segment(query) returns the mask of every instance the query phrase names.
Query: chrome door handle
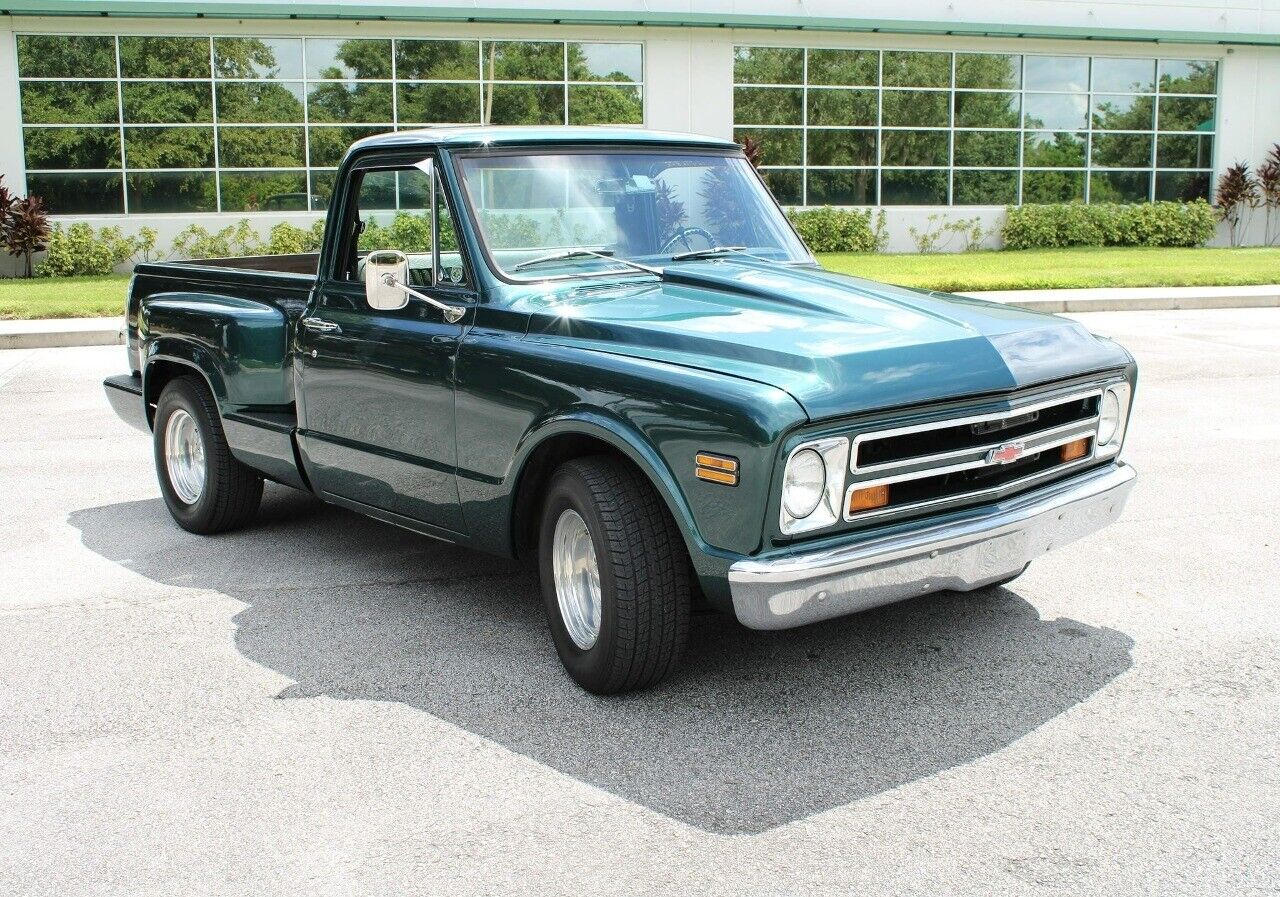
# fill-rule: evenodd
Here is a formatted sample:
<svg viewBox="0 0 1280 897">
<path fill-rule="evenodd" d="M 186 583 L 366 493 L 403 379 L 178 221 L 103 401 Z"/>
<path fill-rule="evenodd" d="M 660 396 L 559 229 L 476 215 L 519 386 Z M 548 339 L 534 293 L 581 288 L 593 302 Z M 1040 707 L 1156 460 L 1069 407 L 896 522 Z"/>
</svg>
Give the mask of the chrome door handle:
<svg viewBox="0 0 1280 897">
<path fill-rule="evenodd" d="M 324 333 L 340 333 L 342 328 L 336 323 L 316 318 L 303 318 L 301 322 L 304 327 L 310 331 Z"/>
</svg>

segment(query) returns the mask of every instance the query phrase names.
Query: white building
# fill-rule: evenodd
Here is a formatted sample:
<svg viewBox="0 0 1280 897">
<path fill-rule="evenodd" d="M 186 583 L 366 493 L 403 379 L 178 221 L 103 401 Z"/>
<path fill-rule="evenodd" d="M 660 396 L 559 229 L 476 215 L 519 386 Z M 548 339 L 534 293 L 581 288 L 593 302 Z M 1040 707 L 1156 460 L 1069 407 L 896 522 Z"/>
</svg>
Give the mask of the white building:
<svg viewBox="0 0 1280 897">
<path fill-rule="evenodd" d="M 13 0 L 0 20 L 0 171 L 11 190 L 41 194 L 58 219 L 157 228 L 163 243 L 192 222 L 212 228 L 247 217 L 262 231 L 281 219 L 304 223 L 322 214 L 337 160 L 348 141 L 371 132 L 438 123 L 625 123 L 760 141 L 773 192 L 786 205 L 877 205 L 886 208 L 894 249 L 910 249 L 907 228 L 937 214 L 997 223 L 1006 204 L 1041 201 L 1137 201 L 1208 196 L 1218 172 L 1235 161 L 1259 162 L 1280 136 L 1280 0 L 1178 0 L 1160 5 L 1069 0 L 877 0 L 855 5 L 826 0 L 689 3 L 672 0 L 447 4 L 433 0 L 374 0 L 365 4 L 312 0 Z"/>
</svg>

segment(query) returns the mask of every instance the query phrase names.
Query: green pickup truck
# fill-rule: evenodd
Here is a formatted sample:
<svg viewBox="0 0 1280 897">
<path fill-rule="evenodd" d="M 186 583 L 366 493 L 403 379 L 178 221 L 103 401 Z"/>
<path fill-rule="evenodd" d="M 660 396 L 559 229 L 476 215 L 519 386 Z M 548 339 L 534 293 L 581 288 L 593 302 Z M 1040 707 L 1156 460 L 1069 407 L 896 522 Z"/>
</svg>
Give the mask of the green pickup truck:
<svg viewBox="0 0 1280 897">
<path fill-rule="evenodd" d="M 603 128 L 460 128 L 398 132 L 352 145 L 337 175 L 320 253 L 138 265 L 126 306 L 129 372 L 106 380 L 106 394 L 121 416 L 152 434 L 161 492 L 177 524 L 196 534 L 223 532 L 253 520 L 266 478 L 431 537 L 537 565 L 553 642 L 570 676 L 593 693 L 613 693 L 656 684 L 678 664 L 692 610 L 716 608 L 759 630 L 798 626 L 927 593 L 981 588 L 1011 580 L 1041 553 L 1106 526 L 1120 514 L 1135 477 L 1121 453 L 1137 370 L 1127 351 L 1070 320 L 955 296 L 894 287 L 821 271 L 735 143 L 696 136 Z"/>
</svg>

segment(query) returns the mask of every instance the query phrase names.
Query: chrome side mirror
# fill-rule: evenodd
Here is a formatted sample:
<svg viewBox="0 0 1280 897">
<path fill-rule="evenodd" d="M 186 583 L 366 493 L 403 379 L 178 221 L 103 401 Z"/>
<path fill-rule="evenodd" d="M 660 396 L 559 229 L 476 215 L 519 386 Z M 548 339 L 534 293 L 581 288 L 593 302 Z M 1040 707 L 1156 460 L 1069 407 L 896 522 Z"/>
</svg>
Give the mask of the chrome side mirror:
<svg viewBox="0 0 1280 897">
<path fill-rule="evenodd" d="M 374 309 L 391 311 L 403 308 L 408 304 L 409 296 L 402 286 L 409 282 L 409 263 L 405 255 L 397 250 L 377 250 L 368 254 L 365 260 L 365 279 L 366 299 L 369 306 Z"/>
</svg>

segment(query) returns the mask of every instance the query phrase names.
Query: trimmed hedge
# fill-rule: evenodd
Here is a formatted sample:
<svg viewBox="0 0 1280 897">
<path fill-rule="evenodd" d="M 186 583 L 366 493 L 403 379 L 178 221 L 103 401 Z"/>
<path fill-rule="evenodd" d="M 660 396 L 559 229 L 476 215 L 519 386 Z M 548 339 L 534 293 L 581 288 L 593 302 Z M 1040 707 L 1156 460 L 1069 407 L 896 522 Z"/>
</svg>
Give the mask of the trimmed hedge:
<svg viewBox="0 0 1280 897">
<path fill-rule="evenodd" d="M 1217 220 L 1213 209 L 1201 199 L 1190 203 L 1166 201 L 1136 204 L 1090 204 L 1070 203 L 1008 207 L 1006 221 L 1002 229 L 1004 248 L 1017 250 L 1079 246 L 1117 246 L 1188 247 L 1201 246 L 1216 234 Z"/>
<path fill-rule="evenodd" d="M 813 253 L 848 252 L 874 252 L 883 250 L 888 240 L 884 210 L 875 213 L 870 209 L 821 208 L 786 211 L 787 216 L 805 244 Z"/>
</svg>

